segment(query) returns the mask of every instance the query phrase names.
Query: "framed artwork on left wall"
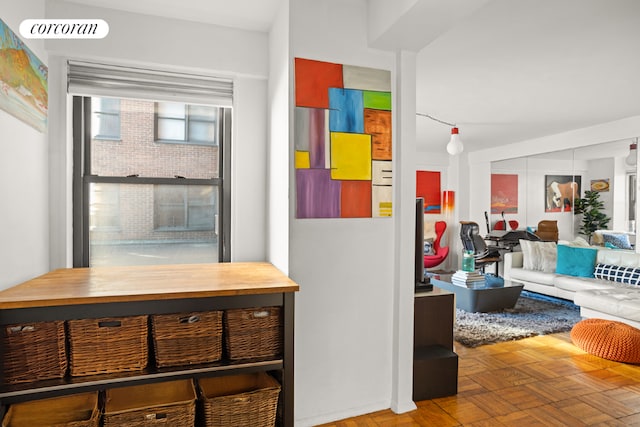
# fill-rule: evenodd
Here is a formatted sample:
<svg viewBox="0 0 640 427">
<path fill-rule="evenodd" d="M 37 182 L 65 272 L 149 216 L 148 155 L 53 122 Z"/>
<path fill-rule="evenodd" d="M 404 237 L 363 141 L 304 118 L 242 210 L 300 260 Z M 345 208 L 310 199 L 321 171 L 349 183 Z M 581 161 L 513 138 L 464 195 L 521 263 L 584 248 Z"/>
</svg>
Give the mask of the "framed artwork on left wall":
<svg viewBox="0 0 640 427">
<path fill-rule="evenodd" d="M 40 60 L 8 26 L 5 22 L 0 19 L 0 108 L 15 117 L 41 132 L 45 132 L 47 126 L 48 106 L 48 68 Z"/>
</svg>

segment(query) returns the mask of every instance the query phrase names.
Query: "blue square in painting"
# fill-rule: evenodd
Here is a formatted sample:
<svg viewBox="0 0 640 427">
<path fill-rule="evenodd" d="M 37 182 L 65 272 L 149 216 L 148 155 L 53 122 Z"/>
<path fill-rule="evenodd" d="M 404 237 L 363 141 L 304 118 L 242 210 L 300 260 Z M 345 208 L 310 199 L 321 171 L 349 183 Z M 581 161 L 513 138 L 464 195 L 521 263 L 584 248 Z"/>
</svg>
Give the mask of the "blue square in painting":
<svg viewBox="0 0 640 427">
<path fill-rule="evenodd" d="M 329 130 L 333 132 L 364 133 L 364 110 L 363 91 L 351 89 L 333 88 L 329 88 Z"/>
</svg>

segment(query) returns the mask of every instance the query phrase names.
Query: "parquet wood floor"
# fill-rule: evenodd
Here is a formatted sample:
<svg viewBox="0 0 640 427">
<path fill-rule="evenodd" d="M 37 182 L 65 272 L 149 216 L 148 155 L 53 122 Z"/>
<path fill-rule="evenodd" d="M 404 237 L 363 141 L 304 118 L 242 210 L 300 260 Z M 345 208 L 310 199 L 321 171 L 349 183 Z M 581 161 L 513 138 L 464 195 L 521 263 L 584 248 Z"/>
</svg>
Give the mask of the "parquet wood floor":
<svg viewBox="0 0 640 427">
<path fill-rule="evenodd" d="M 357 427 L 426 426 L 443 427 L 466 426 L 479 427 L 524 426 L 640 426 L 640 365 L 629 365 L 606 360 L 588 354 L 573 345 L 568 332 L 484 346 L 472 349 L 456 344 L 455 350 L 459 356 L 459 371 L 458 394 L 454 396 L 417 402 L 417 410 L 402 414 L 395 414 L 389 409 L 324 425 L 323 427 Z"/>
</svg>

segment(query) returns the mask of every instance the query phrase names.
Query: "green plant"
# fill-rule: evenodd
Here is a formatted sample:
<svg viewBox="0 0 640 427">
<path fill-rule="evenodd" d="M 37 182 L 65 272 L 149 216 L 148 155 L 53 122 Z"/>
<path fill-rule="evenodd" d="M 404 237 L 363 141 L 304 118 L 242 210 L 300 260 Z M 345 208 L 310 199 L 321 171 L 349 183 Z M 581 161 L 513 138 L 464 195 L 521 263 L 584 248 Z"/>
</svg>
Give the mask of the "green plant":
<svg viewBox="0 0 640 427">
<path fill-rule="evenodd" d="M 603 212 L 604 208 L 604 203 L 599 200 L 600 193 L 592 190 L 586 190 L 584 198 L 579 198 L 574 201 L 574 214 L 582 214 L 582 223 L 580 227 L 580 232 L 587 237 L 590 244 L 591 242 L 591 237 L 596 230 L 602 229 L 606 229 L 611 219 Z"/>
</svg>

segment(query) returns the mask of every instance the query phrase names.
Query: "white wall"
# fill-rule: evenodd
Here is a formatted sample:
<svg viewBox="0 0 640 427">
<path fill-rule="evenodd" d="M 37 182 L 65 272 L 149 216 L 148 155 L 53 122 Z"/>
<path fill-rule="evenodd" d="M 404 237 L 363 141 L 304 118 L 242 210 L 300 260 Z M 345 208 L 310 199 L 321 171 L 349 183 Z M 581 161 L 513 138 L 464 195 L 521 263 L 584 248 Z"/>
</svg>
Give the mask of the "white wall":
<svg viewBox="0 0 640 427">
<path fill-rule="evenodd" d="M 53 0 L 47 4 L 47 18 L 85 18 L 89 16 L 106 20 L 110 28 L 109 36 L 101 40 L 48 40 L 46 45 L 57 68 L 51 75 L 50 87 L 57 96 L 49 101 L 55 104 L 58 122 L 69 125 L 70 120 L 66 94 L 66 58 L 98 60 L 129 65 L 139 65 L 179 71 L 190 71 L 230 77 L 234 79 L 232 146 L 232 182 L 231 261 L 254 261 L 266 259 L 266 196 L 267 116 L 268 37 L 266 33 L 247 31 L 197 23 L 116 11 Z M 52 230 L 65 230 L 53 236 L 51 252 L 65 255 L 52 260 L 52 267 L 70 267 L 70 185 L 59 176 L 70 173 L 71 163 L 65 155 L 69 155 L 68 127 L 60 126 L 52 136 L 57 155 L 51 158 L 51 166 L 60 181 L 50 190 L 57 195 L 52 216 Z"/>
<path fill-rule="evenodd" d="M 48 139 L 46 133 L 41 133 L 3 110 L 0 110 L 0 139 L 2 147 L 0 158 L 0 195 L 2 199 L 2 207 L 0 211 L 0 223 L 2 227 L 0 234 L 0 290 L 9 287 L 44 273 L 49 270 L 48 179 Z M 5 0 L 0 11 L 0 18 L 18 35 L 21 20 L 31 18 L 40 18 L 44 16 L 44 0 L 37 0 L 26 2 L 22 0 Z M 48 57 L 41 40 L 23 40 L 45 65 L 49 65 Z"/>
<path fill-rule="evenodd" d="M 282 271 L 288 274 L 289 268 L 289 174 L 290 163 L 289 136 L 290 124 L 289 82 L 290 76 L 289 69 L 290 57 L 289 36 L 289 0 L 283 0 L 270 32 L 269 43 L 270 54 L 269 89 L 269 126 L 268 173 L 267 179 L 268 183 L 267 212 L 268 216 L 267 239 L 267 254 L 268 260 Z"/>
<path fill-rule="evenodd" d="M 296 219 L 293 167 L 290 160 L 290 276 L 302 287 L 296 298 L 296 384 L 296 425 L 312 425 L 391 407 L 392 370 L 394 274 L 394 218 L 360 219 Z M 292 56 L 337 63 L 391 70 L 394 77 L 394 55 L 367 48 L 366 0 L 297 0 L 292 2 L 290 11 Z M 412 277 L 407 286 L 413 294 Z M 400 143 L 394 132 L 394 144 Z M 290 85 L 293 91 L 293 70 Z M 397 205 L 393 215 L 398 215 Z"/>
</svg>

